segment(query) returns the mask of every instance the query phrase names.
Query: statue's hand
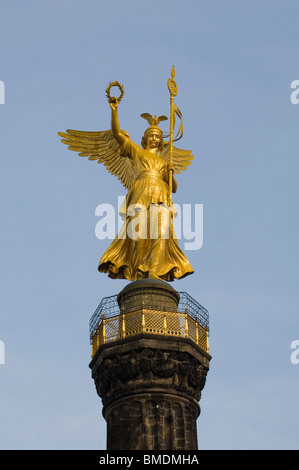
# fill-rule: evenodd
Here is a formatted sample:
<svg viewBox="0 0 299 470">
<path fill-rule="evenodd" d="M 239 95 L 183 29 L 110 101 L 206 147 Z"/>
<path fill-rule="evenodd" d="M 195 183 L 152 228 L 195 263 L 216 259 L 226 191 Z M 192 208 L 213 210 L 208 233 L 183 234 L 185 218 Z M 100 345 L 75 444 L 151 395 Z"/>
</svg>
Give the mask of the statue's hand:
<svg viewBox="0 0 299 470">
<path fill-rule="evenodd" d="M 113 97 L 112 96 L 109 100 L 109 105 L 111 109 L 115 111 L 116 109 L 117 111 L 119 103 L 117 99 L 118 98 Z"/>
</svg>

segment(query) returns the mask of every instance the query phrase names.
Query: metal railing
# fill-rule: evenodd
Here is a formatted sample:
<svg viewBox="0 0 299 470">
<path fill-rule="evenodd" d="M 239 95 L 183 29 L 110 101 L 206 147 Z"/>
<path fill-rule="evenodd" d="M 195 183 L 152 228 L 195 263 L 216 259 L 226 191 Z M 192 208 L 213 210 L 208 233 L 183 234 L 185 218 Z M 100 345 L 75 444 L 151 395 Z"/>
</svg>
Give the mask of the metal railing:
<svg viewBox="0 0 299 470">
<path fill-rule="evenodd" d="M 173 308 L 168 310 L 164 305 L 162 309 L 144 307 L 134 308 L 121 312 L 117 302 L 117 296 L 105 297 L 101 302 L 95 312 L 90 321 L 90 338 L 92 349 L 92 357 L 101 345 L 121 339 L 144 333 L 163 336 L 182 337 L 190 339 L 207 352 L 209 352 L 208 336 L 209 334 L 209 318 L 208 311 L 185 292 L 180 292 L 180 299 L 176 312 Z"/>
<path fill-rule="evenodd" d="M 154 335 L 191 338 L 190 339 L 207 352 L 209 352 L 208 337 L 208 329 L 203 327 L 186 313 L 171 312 L 167 312 L 143 308 L 132 312 L 120 314 L 115 316 L 106 318 L 104 314 L 102 321 L 98 326 L 95 332 L 91 338 L 92 352 L 92 357 L 101 345 L 118 340 L 143 333 L 148 333 Z"/>
</svg>

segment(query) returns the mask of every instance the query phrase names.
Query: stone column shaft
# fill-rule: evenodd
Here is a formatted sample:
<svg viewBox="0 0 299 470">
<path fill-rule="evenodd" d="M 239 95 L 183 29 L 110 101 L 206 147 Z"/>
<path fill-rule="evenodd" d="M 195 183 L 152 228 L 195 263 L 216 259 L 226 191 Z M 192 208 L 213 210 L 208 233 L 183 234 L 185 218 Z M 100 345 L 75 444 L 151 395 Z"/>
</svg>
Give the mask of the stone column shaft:
<svg viewBox="0 0 299 470">
<path fill-rule="evenodd" d="M 172 323 L 165 328 L 155 326 L 134 330 L 134 328 L 122 331 L 118 338 L 101 344 L 95 353 L 90 365 L 97 392 L 103 403 L 103 415 L 107 423 L 107 450 L 197 450 L 197 440 L 196 420 L 200 413 L 199 401 L 204 387 L 211 357 L 207 351 L 203 349 L 190 337 L 181 333 L 183 327 L 180 323 L 177 308 L 180 296 L 175 290 L 166 283 L 158 280 L 142 280 L 129 284 L 118 296 L 118 304 L 123 317 L 133 318 L 129 315 L 138 309 L 151 319 L 155 318 L 151 312 L 158 312 L 161 318 L 171 315 Z M 115 329 L 120 328 L 116 322 Z"/>
</svg>

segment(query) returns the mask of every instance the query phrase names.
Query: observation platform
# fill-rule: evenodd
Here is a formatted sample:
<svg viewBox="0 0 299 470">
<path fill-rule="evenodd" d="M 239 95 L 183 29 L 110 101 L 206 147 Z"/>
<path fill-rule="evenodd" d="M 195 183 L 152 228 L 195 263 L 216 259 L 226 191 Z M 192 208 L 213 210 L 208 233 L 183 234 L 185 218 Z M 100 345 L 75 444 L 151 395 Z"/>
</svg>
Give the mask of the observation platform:
<svg viewBox="0 0 299 470">
<path fill-rule="evenodd" d="M 103 298 L 90 320 L 89 326 L 90 330 L 91 353 L 92 359 L 100 346 L 142 334 L 156 335 L 161 337 L 186 338 L 193 342 L 209 354 L 209 312 L 186 292 L 178 292 L 167 283 L 163 281 L 152 279 L 144 279 L 129 284 L 117 295 Z"/>
</svg>

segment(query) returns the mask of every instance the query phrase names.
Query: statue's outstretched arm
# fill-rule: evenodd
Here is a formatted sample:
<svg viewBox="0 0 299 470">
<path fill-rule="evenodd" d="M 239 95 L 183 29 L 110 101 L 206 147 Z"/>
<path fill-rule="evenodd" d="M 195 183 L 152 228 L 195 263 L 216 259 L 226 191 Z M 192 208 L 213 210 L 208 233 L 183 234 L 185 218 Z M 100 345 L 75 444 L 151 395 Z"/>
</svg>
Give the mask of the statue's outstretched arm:
<svg viewBox="0 0 299 470">
<path fill-rule="evenodd" d="M 114 102 L 109 102 L 109 103 L 111 110 L 111 129 L 114 137 L 117 142 L 121 145 L 125 142 L 127 138 L 121 130 L 120 128 L 118 116 L 118 102 L 116 101 Z"/>
</svg>

